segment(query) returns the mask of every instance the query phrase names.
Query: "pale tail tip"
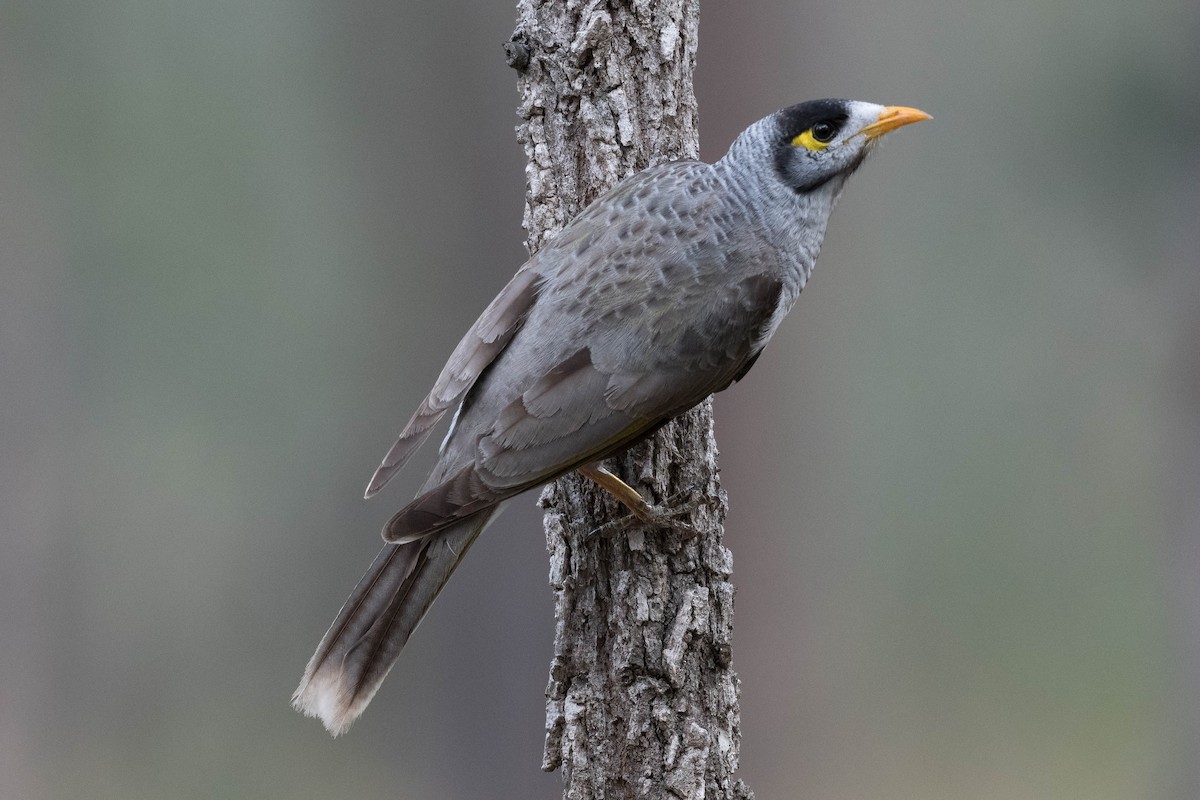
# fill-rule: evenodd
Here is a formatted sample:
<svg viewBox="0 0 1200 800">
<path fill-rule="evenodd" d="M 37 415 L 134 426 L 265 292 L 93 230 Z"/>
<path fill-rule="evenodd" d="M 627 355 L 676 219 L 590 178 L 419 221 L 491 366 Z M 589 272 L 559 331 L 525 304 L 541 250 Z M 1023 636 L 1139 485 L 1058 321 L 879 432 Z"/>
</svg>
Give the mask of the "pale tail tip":
<svg viewBox="0 0 1200 800">
<path fill-rule="evenodd" d="M 307 675 L 292 695 L 291 704 L 295 710 L 306 716 L 319 719 L 330 734 L 336 737 L 346 732 L 358 715 L 337 701 L 337 686 L 326 680 L 310 679 Z"/>
</svg>

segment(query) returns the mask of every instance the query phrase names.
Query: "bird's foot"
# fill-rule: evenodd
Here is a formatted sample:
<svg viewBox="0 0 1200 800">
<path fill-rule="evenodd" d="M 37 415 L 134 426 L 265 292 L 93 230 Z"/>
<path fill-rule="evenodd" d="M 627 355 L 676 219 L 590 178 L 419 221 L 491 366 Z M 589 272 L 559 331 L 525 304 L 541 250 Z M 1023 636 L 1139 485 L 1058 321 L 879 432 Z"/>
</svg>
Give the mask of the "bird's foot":
<svg viewBox="0 0 1200 800">
<path fill-rule="evenodd" d="M 699 535 L 699 530 L 686 519 L 704 503 L 704 498 L 698 494 L 699 487 L 692 487 L 674 495 L 661 505 L 654 505 L 644 502 L 636 506 L 629 506 L 631 513 L 620 518 L 607 522 L 589 533 L 589 538 L 597 536 L 610 538 L 631 528 L 651 528 L 672 530 L 679 534 L 682 540 L 687 541 Z"/>
</svg>

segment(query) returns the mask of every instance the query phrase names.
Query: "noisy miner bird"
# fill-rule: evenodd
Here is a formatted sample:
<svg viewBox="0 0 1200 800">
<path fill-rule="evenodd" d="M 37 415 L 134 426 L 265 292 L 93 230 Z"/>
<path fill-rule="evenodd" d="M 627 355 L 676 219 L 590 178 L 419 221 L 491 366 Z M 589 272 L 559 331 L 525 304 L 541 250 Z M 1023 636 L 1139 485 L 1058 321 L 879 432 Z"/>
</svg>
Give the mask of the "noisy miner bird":
<svg viewBox="0 0 1200 800">
<path fill-rule="evenodd" d="M 785 108 L 749 126 L 716 164 L 688 161 L 661 164 L 632 176 L 592 203 L 521 267 L 457 345 L 435 383 L 371 479 L 365 496 L 373 496 L 393 477 L 451 408 L 456 409 L 435 465 L 416 498 L 392 517 L 382 532 L 387 544 L 354 590 L 316 650 L 292 699 L 297 710 L 320 719 L 334 736 L 345 731 L 367 706 L 410 636 L 461 559 L 506 500 L 576 469 L 613 493 L 642 520 L 670 522 L 670 510 L 655 508 L 598 463 L 654 432 L 661 425 L 745 376 L 801 292 L 814 266 L 832 209 L 846 182 L 884 133 L 930 117 L 917 109 L 827 98 Z"/>
</svg>

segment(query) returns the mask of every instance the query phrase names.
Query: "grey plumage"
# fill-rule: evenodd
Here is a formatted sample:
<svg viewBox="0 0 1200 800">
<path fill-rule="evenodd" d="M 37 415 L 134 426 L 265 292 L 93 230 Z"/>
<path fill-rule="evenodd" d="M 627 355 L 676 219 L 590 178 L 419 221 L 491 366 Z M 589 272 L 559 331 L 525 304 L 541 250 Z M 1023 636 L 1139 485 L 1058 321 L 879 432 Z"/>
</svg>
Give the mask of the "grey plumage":
<svg viewBox="0 0 1200 800">
<path fill-rule="evenodd" d="M 459 343 L 434 385 L 369 483 L 367 497 L 379 491 L 422 443 L 449 409 L 458 408 L 434 469 L 417 497 L 392 517 L 383 530 L 388 542 L 319 645 L 292 700 L 300 711 L 320 717 L 334 734 L 344 731 L 368 703 L 410 635 L 465 552 L 504 500 L 571 470 L 618 452 L 745 374 L 805 285 L 817 256 L 831 209 L 848 175 L 861 164 L 877 135 L 927 116 L 909 109 L 837 100 L 802 104 L 773 114 L 747 129 L 718 163 L 676 162 L 648 169 L 624 181 L 587 208 L 520 269 Z M 830 142 L 811 139 L 823 124 L 835 129 Z"/>
</svg>

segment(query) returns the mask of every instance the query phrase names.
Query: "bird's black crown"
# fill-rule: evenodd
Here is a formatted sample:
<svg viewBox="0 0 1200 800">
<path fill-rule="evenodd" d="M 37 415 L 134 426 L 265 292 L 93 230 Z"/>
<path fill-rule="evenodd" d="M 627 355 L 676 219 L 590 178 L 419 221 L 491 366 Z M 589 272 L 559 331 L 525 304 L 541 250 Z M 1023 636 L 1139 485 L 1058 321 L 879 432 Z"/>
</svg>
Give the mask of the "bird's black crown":
<svg viewBox="0 0 1200 800">
<path fill-rule="evenodd" d="M 824 123 L 832 125 L 836 134 L 849 118 L 849 100 L 831 98 L 810 101 L 787 107 L 777 113 L 780 137 L 785 141 L 789 141 L 820 123 Z"/>
</svg>

